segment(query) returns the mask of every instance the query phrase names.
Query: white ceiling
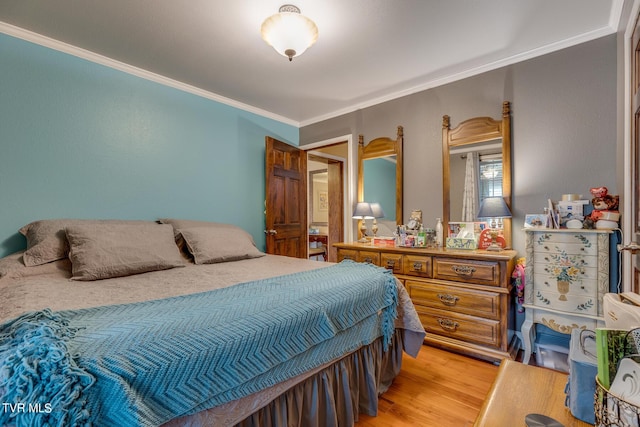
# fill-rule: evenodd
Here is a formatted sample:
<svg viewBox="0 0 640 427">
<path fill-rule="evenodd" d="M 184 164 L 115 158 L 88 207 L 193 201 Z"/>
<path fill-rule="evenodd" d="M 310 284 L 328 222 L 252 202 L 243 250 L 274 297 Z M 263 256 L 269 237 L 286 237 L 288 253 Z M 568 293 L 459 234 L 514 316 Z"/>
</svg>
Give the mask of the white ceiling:
<svg viewBox="0 0 640 427">
<path fill-rule="evenodd" d="M 289 0 L 0 0 L 0 32 L 48 46 L 288 123 L 301 126 L 371 105 L 554 51 L 616 32 L 624 0 L 290 0 L 316 23 L 320 32 L 317 43 L 291 62 L 277 53 L 260 38 L 260 27 L 263 20 Z"/>
</svg>

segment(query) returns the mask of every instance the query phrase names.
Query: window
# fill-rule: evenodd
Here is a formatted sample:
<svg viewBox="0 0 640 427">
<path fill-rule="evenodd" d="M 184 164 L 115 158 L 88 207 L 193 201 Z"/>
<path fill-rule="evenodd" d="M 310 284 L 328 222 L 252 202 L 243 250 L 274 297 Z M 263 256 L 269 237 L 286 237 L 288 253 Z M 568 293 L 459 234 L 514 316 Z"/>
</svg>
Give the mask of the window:
<svg viewBox="0 0 640 427">
<path fill-rule="evenodd" d="M 488 197 L 497 197 L 502 196 L 502 159 L 483 159 L 481 155 L 479 166 L 479 184 L 478 189 L 480 201 L 481 202 Z"/>
</svg>

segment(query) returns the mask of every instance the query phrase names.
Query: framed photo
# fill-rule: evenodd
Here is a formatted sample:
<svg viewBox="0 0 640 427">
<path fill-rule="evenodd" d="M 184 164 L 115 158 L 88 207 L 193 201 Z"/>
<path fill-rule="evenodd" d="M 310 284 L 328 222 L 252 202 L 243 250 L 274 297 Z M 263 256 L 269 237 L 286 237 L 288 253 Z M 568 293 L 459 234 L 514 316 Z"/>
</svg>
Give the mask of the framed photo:
<svg viewBox="0 0 640 427">
<path fill-rule="evenodd" d="M 526 214 L 525 219 L 524 228 L 547 228 L 548 224 L 548 215 L 544 214 Z"/>
<path fill-rule="evenodd" d="M 326 191 L 319 191 L 318 196 L 319 199 L 318 208 L 321 211 L 327 211 L 328 209 L 329 202 L 328 201 L 328 192 Z"/>
<path fill-rule="evenodd" d="M 310 195 L 309 200 L 309 207 L 312 225 L 324 226 L 328 224 L 328 207 L 329 203 L 328 196 L 328 176 L 327 169 L 308 171 L 309 176 L 308 183 L 309 188 L 308 190 Z"/>
<path fill-rule="evenodd" d="M 448 237 L 459 237 L 462 230 L 471 230 L 476 239 L 480 234 L 480 233 L 488 227 L 488 222 L 449 222 Z"/>
</svg>

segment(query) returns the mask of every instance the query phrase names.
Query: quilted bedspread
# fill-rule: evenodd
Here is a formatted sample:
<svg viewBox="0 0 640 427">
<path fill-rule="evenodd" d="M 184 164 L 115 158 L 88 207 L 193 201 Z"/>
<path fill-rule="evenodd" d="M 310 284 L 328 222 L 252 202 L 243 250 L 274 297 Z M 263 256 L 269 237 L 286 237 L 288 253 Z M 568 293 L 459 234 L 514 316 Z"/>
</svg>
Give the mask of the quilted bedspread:
<svg viewBox="0 0 640 427">
<path fill-rule="evenodd" d="M 387 269 L 347 261 L 330 267 L 266 279 L 207 292 L 151 301 L 54 312 L 47 310 L 32 312 L 0 325 L 0 400 L 6 404 L 25 404 L 24 410 L 0 411 L 0 424 L 33 425 L 80 425 L 155 426 L 179 416 L 189 414 L 248 395 L 335 359 L 383 336 L 387 345 L 393 333 L 397 307 L 396 281 Z"/>
</svg>

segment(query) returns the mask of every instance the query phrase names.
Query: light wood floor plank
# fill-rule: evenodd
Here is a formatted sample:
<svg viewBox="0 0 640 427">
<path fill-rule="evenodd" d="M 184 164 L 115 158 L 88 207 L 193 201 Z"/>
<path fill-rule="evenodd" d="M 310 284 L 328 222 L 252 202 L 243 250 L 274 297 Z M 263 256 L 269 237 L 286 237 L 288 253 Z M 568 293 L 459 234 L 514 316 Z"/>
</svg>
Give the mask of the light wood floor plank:
<svg viewBox="0 0 640 427">
<path fill-rule="evenodd" d="M 418 426 L 459 427 L 472 426 L 498 371 L 497 365 L 427 346 L 423 346 L 417 359 L 404 355 L 402 370 L 388 391 L 381 397 L 378 416 L 374 417 L 361 415 L 357 427 L 413 427 Z"/>
</svg>

